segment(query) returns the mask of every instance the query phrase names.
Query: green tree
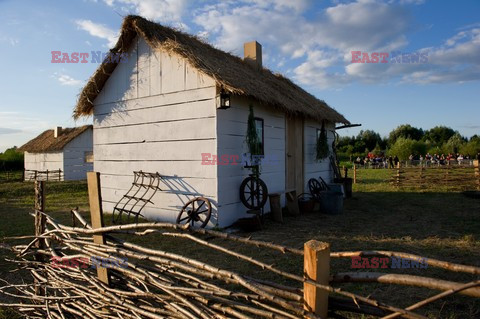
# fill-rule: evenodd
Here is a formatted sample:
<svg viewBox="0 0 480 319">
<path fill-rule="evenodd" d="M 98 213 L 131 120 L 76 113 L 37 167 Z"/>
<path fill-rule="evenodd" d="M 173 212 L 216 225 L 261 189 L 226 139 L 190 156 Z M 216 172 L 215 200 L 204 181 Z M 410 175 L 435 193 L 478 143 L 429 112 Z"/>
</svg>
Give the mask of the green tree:
<svg viewBox="0 0 480 319">
<path fill-rule="evenodd" d="M 0 169 L 5 170 L 16 170 L 23 169 L 24 165 L 24 157 L 23 152 L 19 152 L 16 147 L 12 147 L 14 148 L 7 149 L 4 153 L 0 153 Z"/>
<path fill-rule="evenodd" d="M 355 141 L 354 148 L 354 152 L 357 153 L 365 153 L 364 155 L 366 155 L 365 150 L 366 148 L 365 142 L 360 139 L 358 139 Z"/>
<path fill-rule="evenodd" d="M 437 146 L 440 146 L 447 142 L 454 135 L 459 132 L 457 132 L 450 128 L 445 126 L 437 126 L 427 131 L 426 130 L 424 137 L 424 141 L 428 141 Z"/>
<path fill-rule="evenodd" d="M 469 155 L 472 159 L 473 158 L 480 152 L 480 139 L 475 139 L 471 138 L 469 142 L 464 144 L 460 146 L 459 151 L 459 153 L 463 154 L 465 156 Z"/>
<path fill-rule="evenodd" d="M 422 141 L 417 141 L 409 138 L 400 137 L 396 141 L 390 148 L 388 151 L 388 156 L 398 156 L 400 160 L 407 160 L 410 155 L 422 155 L 426 153 L 426 144 Z"/>
<path fill-rule="evenodd" d="M 476 141 L 480 142 L 480 136 L 476 134 L 472 136 L 469 141 L 472 142 L 472 141 Z"/>
<path fill-rule="evenodd" d="M 376 146 L 378 144 L 382 143 L 382 139 L 378 133 L 372 130 L 361 130 L 357 137 L 357 140 L 361 140 L 369 151 L 372 151 Z"/>
<path fill-rule="evenodd" d="M 432 146 L 428 148 L 428 153 L 430 153 L 432 155 L 436 154 L 439 155 L 444 154 L 448 154 L 448 152 L 445 147 L 445 145 L 441 145 L 443 146 Z"/>
<path fill-rule="evenodd" d="M 376 156 L 380 156 L 384 154 L 383 150 L 380 146 L 378 142 L 377 144 L 373 150 L 371 150 L 371 154 L 372 153 Z"/>
<path fill-rule="evenodd" d="M 413 127 L 409 124 L 405 124 L 399 126 L 389 133 L 388 141 L 389 145 L 391 145 L 395 144 L 396 140 L 401 137 L 410 139 L 415 140 L 420 140 L 424 137 L 424 133 L 423 129 L 419 128 Z"/>
<path fill-rule="evenodd" d="M 458 153 L 461 147 L 465 142 L 465 140 L 459 133 L 455 133 L 445 144 L 445 149 L 448 153 L 452 153 L 454 154 Z"/>
</svg>

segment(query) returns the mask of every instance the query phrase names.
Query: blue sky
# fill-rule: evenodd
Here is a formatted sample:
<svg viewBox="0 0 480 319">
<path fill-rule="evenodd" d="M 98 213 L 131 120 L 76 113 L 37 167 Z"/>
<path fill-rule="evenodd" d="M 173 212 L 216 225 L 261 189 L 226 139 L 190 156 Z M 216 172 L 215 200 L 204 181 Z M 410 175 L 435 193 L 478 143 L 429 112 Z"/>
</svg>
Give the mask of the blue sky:
<svg viewBox="0 0 480 319">
<path fill-rule="evenodd" d="M 243 43 L 254 39 L 262 44 L 264 66 L 283 74 L 342 113 L 352 122 L 362 124 L 361 129 L 372 129 L 386 135 L 398 125 L 407 123 L 427 129 L 437 125 L 448 125 L 467 137 L 480 133 L 480 1 L 408 0 L 377 1 L 373 0 L 346 1 L 280 0 L 199 1 L 183 0 L 108 0 L 28 1 L 0 0 L 0 89 L 2 93 L 0 101 L 0 151 L 15 145 L 19 146 L 43 131 L 58 125 L 65 126 L 81 125 L 91 122 L 91 118 L 74 122 L 71 115 L 79 92 L 98 65 L 94 63 L 51 63 L 51 51 L 76 52 L 107 51 L 115 42 L 124 15 L 138 14 L 161 23 L 198 35 L 217 47 L 241 56 Z M 351 63 L 352 57 L 351 51 L 376 52 L 427 53 L 427 63 Z M 341 130 L 342 135 L 356 135 L 360 128 Z"/>
</svg>

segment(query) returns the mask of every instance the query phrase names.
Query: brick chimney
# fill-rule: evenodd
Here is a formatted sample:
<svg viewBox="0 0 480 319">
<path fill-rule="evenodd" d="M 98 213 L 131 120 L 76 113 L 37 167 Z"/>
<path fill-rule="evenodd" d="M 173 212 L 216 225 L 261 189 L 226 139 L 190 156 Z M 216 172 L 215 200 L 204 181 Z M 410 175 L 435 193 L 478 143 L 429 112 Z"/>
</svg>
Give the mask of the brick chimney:
<svg viewBox="0 0 480 319">
<path fill-rule="evenodd" d="M 245 43 L 244 46 L 244 61 L 248 62 L 250 64 L 259 69 L 262 69 L 262 46 L 256 41 L 250 41 L 252 42 Z"/>
<path fill-rule="evenodd" d="M 54 138 L 57 138 L 61 133 L 62 127 L 56 126 L 58 127 L 54 127 Z"/>
</svg>

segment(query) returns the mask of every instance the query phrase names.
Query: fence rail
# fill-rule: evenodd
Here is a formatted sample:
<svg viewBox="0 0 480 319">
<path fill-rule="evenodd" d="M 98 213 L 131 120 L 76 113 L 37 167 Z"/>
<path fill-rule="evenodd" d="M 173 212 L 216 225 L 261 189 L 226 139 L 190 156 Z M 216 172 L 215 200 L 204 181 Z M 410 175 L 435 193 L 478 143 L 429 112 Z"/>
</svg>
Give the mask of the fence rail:
<svg viewBox="0 0 480 319">
<path fill-rule="evenodd" d="M 23 181 L 23 173 L 21 170 L 17 171 L 5 170 L 1 170 L 0 173 L 0 181 Z"/>
<path fill-rule="evenodd" d="M 80 228 L 61 224 L 42 212 L 44 182 L 36 182 L 36 235 L 9 239 L 16 240 L 28 238 L 32 241 L 10 247 L 17 255 L 15 262 L 30 270 L 36 284 L 7 284 L 0 288 L 0 294 L 14 295 L 23 299 L 22 303 L 1 303 L 0 306 L 13 307 L 30 317 L 45 318 L 87 317 L 92 318 L 307 318 L 324 318 L 338 310 L 392 318 L 400 316 L 407 318 L 426 318 L 414 310 L 451 295 L 459 293 L 475 298 L 480 298 L 480 280 L 475 280 L 480 274 L 480 267 L 462 265 L 428 258 L 429 266 L 472 275 L 472 281 L 468 283 L 451 282 L 434 278 L 396 274 L 364 272 L 332 273 L 330 258 L 391 257 L 417 259 L 422 257 L 401 252 L 379 251 L 330 252 L 330 244 L 313 241 L 307 242 L 302 250 L 216 231 L 166 223 L 142 223 L 103 227 L 97 174 L 94 181 L 89 175 L 89 191 L 92 225 L 88 224 L 76 209 L 71 214 L 80 224 Z M 172 238 L 224 255 L 228 258 L 236 258 L 287 280 L 288 284 L 281 284 L 252 276 L 253 270 L 246 276 L 235 270 L 218 267 L 182 254 L 179 241 L 175 253 L 137 245 L 118 237 L 126 234 L 133 236 L 150 236 L 155 233 L 166 239 Z M 443 291 L 403 309 L 337 288 L 343 282 L 354 282 L 418 286 Z M 233 250 L 227 242 L 233 242 L 235 247 L 254 246 L 273 254 L 289 254 L 293 258 L 303 258 L 304 267 L 293 274 L 249 256 L 251 249 Z M 124 260 L 122 264 L 98 263 L 98 258 Z M 86 267 L 79 266 L 79 258 Z M 214 237 L 223 240 L 213 242 Z"/>
<path fill-rule="evenodd" d="M 431 167 L 427 168 L 422 166 L 416 167 L 398 167 L 392 171 L 393 173 L 390 179 L 390 183 L 397 187 L 424 188 L 437 187 L 442 186 L 452 190 L 472 190 L 476 189 L 480 190 L 480 178 L 478 161 L 476 159 L 471 167 L 453 166 L 449 165 L 437 167 Z"/>
<path fill-rule="evenodd" d="M 24 172 L 24 180 L 27 181 L 62 181 L 64 178 L 64 173 L 61 169 L 55 170 L 47 170 L 43 171 L 37 170 L 29 170 L 25 169 Z"/>
<path fill-rule="evenodd" d="M 467 159 L 463 160 L 412 160 L 400 161 L 396 164 L 390 165 L 388 161 L 370 162 L 362 164 L 356 162 L 352 164 L 361 169 L 378 169 L 397 168 L 398 164 L 402 167 L 422 167 L 426 168 L 441 167 L 451 166 L 452 167 L 456 167 L 473 168 L 475 160 Z"/>
</svg>

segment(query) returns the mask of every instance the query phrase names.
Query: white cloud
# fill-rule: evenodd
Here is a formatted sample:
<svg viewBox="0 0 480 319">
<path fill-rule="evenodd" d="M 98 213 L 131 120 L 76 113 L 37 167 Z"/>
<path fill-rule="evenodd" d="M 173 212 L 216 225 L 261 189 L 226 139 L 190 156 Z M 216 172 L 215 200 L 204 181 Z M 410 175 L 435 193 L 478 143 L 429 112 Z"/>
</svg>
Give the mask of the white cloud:
<svg viewBox="0 0 480 319">
<path fill-rule="evenodd" d="M 10 44 L 11 46 L 15 46 L 19 44 L 20 42 L 21 41 L 17 38 L 12 37 L 8 36 L 0 36 L 0 42 L 4 42 Z"/>
<path fill-rule="evenodd" d="M 40 115 L 31 113 L 7 111 L 0 111 L 0 134 L 8 134 L 8 138 L 4 137 L 0 138 L 0 152 L 17 145 L 19 147 L 46 129 L 54 125 L 42 119 Z M 0 109 L 6 109 L 5 105 L 0 105 Z"/>
<path fill-rule="evenodd" d="M 406 44 L 404 33 L 408 30 L 410 18 L 407 11 L 400 6 L 365 0 L 346 4 L 340 4 L 322 11 L 317 12 L 315 19 L 306 19 L 302 14 L 308 7 L 309 1 L 300 1 L 302 9 L 296 10 L 273 1 L 262 1 L 247 0 L 234 2 L 238 5 L 227 6 L 223 3 L 212 5 L 199 9 L 193 21 L 201 26 L 212 36 L 215 43 L 221 47 L 230 50 L 240 47 L 246 39 L 258 38 L 264 43 L 268 43 L 280 47 L 282 51 L 296 57 L 315 47 L 327 47 L 338 50 L 384 48 L 395 49 Z M 281 3 L 293 3 L 285 1 Z"/>
<path fill-rule="evenodd" d="M 343 3 L 311 13 L 315 18 L 307 19 L 304 15 L 305 11 L 313 9 L 310 1 L 295 2 L 296 7 L 292 7 L 294 1 L 275 1 L 243 0 L 228 4 L 224 2 L 199 8 L 194 14 L 194 21 L 204 29 L 203 34 L 207 34 L 217 47 L 234 53 L 241 56 L 243 43 L 254 39 L 262 43 L 272 60 L 264 59 L 264 65 L 277 61 L 276 67 L 283 68 L 286 60 L 301 59 L 300 65 L 294 66 L 291 75 L 298 81 L 305 84 L 327 87 L 348 83 L 353 78 L 343 69 L 348 64 L 345 58 L 346 52 L 353 50 L 397 50 L 409 44 L 405 35 L 410 28 L 411 17 L 406 9 L 396 4 L 391 5 L 371 0 L 365 0 L 344 4 Z M 335 66 L 335 70 L 328 69 Z"/>
<path fill-rule="evenodd" d="M 0 127 L 0 135 L 11 134 L 19 133 L 22 132 L 22 131 L 18 129 L 8 128 Z"/>
<path fill-rule="evenodd" d="M 425 0 L 400 0 L 399 3 L 402 4 L 409 4 L 420 5 L 425 3 Z"/>
<path fill-rule="evenodd" d="M 421 73 L 405 74 L 403 78 L 404 82 L 412 82 L 424 84 L 435 83 L 461 83 L 480 80 L 480 28 L 475 28 L 460 32 L 445 41 L 445 45 L 434 48 L 424 48 L 429 51 L 428 58 L 428 63 L 424 65 L 425 70 Z"/>
<path fill-rule="evenodd" d="M 21 112 L 5 111 L 0 111 L 0 126 L 4 130 L 4 134 L 8 129 L 13 133 L 18 133 L 18 131 L 25 132 L 25 131 L 40 130 L 48 126 L 46 122 L 41 120 L 37 117 L 30 114 L 25 113 Z"/>
<path fill-rule="evenodd" d="M 415 29 L 430 33 L 429 28 L 414 22 L 410 5 L 422 5 L 425 0 L 397 0 L 381 1 L 377 0 L 333 1 L 328 8 L 320 8 L 311 0 L 231 0 L 196 2 L 194 7 L 190 0 L 104 0 L 107 5 L 119 7 L 126 12 L 132 12 L 160 22 L 187 28 L 189 23 L 196 23 L 197 35 L 208 40 L 221 49 L 242 56 L 243 42 L 258 40 L 263 46 L 265 66 L 284 70 L 286 74 L 302 84 L 323 88 L 340 87 L 354 82 L 373 83 L 403 82 L 432 83 L 472 81 L 479 78 L 480 50 L 479 46 L 480 28 L 475 24 L 463 28 L 439 46 L 428 48 L 420 48 L 413 51 L 428 51 L 428 64 L 351 64 L 351 51 L 384 52 L 400 51 L 406 53 L 410 52 L 407 34 Z M 88 20 L 81 20 L 88 22 L 81 25 L 93 35 L 108 39 L 115 38 L 112 31 L 107 32 Z"/>
<path fill-rule="evenodd" d="M 111 47 L 115 45 L 118 38 L 118 32 L 111 29 L 102 24 L 96 23 L 90 20 L 76 20 L 75 22 L 79 28 L 90 33 L 90 35 L 104 39 L 108 40 L 108 46 Z"/>
<path fill-rule="evenodd" d="M 54 73 L 52 77 L 56 79 L 60 82 L 61 85 L 66 86 L 80 86 L 84 84 L 84 81 L 76 79 L 75 79 L 72 77 L 63 73 L 56 73 L 58 72 Z"/>
<path fill-rule="evenodd" d="M 103 0 L 108 6 L 113 6 L 117 3 L 122 6 L 123 4 L 125 10 L 133 12 L 142 16 L 148 19 L 156 20 L 165 23 L 180 22 L 185 9 L 186 9 L 190 0 Z"/>
</svg>

